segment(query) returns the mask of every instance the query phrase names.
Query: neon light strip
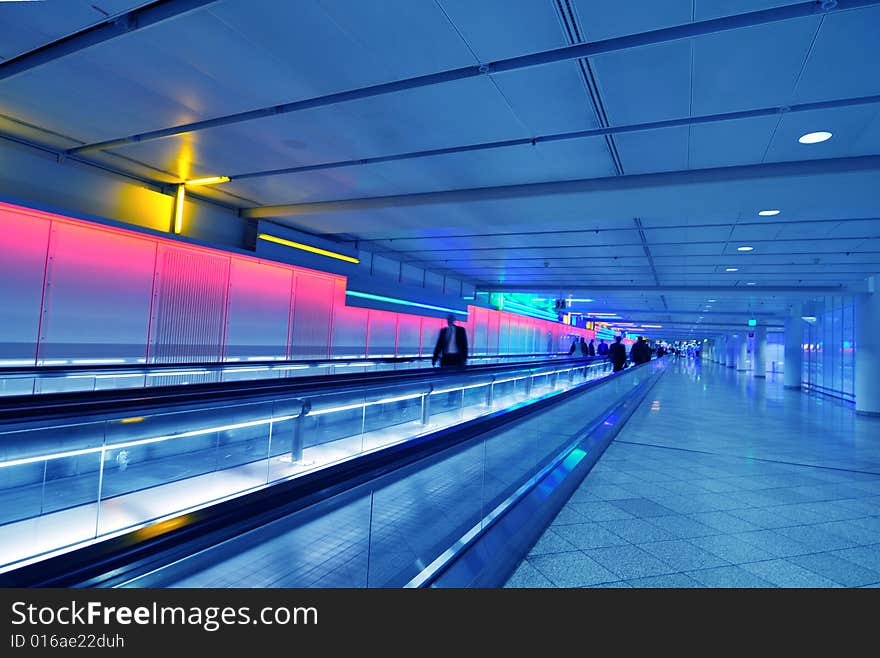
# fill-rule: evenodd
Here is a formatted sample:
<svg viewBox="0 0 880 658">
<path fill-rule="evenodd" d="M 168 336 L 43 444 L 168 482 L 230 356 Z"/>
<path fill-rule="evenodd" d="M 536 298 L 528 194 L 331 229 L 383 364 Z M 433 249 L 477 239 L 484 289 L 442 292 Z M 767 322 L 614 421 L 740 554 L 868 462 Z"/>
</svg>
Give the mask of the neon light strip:
<svg viewBox="0 0 880 658">
<path fill-rule="evenodd" d="M 431 392 L 431 395 L 434 395 L 451 392 L 487 386 L 494 382 L 487 382 L 483 383 L 477 384 L 457 388 L 453 388 L 437 390 Z"/>
<path fill-rule="evenodd" d="M 229 182 L 230 178 L 227 176 L 214 176 L 204 178 L 191 180 L 187 180 L 185 184 L 188 185 L 207 185 L 218 184 L 222 183 Z"/>
<path fill-rule="evenodd" d="M 174 222 L 173 232 L 176 234 L 180 234 L 182 230 L 182 217 L 185 194 L 185 186 L 181 184 L 182 185 L 178 185 L 176 198 Z"/>
<path fill-rule="evenodd" d="M 418 393 L 402 396 L 401 396 L 363 403 L 358 403 L 336 407 L 327 408 L 309 412 L 309 416 L 321 415 L 335 412 L 342 411 L 388 403 L 417 398 L 422 397 L 423 393 Z"/>
<path fill-rule="evenodd" d="M 366 293 L 347 290 L 345 295 L 349 296 L 386 302 L 388 303 L 429 309 L 439 311 L 443 311 L 466 316 L 468 315 L 467 311 L 462 311 L 454 309 L 415 302 L 377 295 Z"/>
<path fill-rule="evenodd" d="M 338 253 L 322 249 L 301 243 L 291 241 L 275 236 L 268 234 L 260 233 L 257 237 L 264 240 L 297 249 L 337 259 L 356 264 L 360 262 L 359 259 L 348 256 Z"/>
</svg>

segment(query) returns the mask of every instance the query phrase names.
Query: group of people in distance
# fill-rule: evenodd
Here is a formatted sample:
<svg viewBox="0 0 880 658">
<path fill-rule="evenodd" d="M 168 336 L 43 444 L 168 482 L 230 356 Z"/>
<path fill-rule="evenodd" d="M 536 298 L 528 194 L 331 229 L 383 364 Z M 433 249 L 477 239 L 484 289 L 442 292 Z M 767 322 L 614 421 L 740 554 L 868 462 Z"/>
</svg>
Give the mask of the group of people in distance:
<svg viewBox="0 0 880 658">
<path fill-rule="evenodd" d="M 455 324 L 455 316 L 447 315 L 447 325 L 439 332 L 432 358 L 432 365 L 436 365 L 439 360 L 441 367 L 463 367 L 467 361 L 468 353 L 467 335 L 465 329 Z M 578 353 L 583 357 L 607 356 L 615 371 L 623 370 L 627 360 L 626 349 L 622 342 L 622 336 L 617 336 L 611 345 L 606 344 L 603 338 L 597 347 L 592 338 L 588 345 L 583 337 L 573 341 L 569 351 L 569 356 Z M 633 364 L 638 365 L 650 361 L 653 351 L 642 335 L 638 339 L 631 347 L 629 357 Z"/>
<path fill-rule="evenodd" d="M 618 335 L 609 347 L 602 338 L 598 347 L 594 347 L 594 342 L 592 338 L 588 346 L 583 337 L 573 341 L 568 354 L 573 356 L 579 349 L 581 356 L 607 356 L 613 367 L 614 372 L 624 369 L 627 358 L 626 349 L 622 342 L 622 337 Z M 652 349 L 641 335 L 631 348 L 629 356 L 630 360 L 636 365 L 647 362 L 651 359 Z"/>
</svg>

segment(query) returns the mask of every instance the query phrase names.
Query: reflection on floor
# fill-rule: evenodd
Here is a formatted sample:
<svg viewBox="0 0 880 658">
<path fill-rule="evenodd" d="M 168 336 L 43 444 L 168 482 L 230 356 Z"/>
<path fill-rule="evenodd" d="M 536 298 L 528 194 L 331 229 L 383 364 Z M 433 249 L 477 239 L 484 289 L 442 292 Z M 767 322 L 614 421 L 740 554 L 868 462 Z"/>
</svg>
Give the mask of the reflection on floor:
<svg viewBox="0 0 880 658">
<path fill-rule="evenodd" d="M 265 486 L 267 482 L 298 476 L 356 456 L 392 445 L 499 410 L 555 390 L 563 390 L 571 384 L 567 377 L 561 377 L 552 389 L 546 377 L 527 396 L 521 386 L 507 395 L 497 396 L 491 408 L 482 403 L 445 411 L 432 414 L 428 426 L 417 422 L 409 422 L 306 448 L 301 461 L 292 463 L 289 454 L 151 487 L 102 501 L 100 507 L 94 503 L 82 505 L 24 520 L 0 525 L 0 571 L 14 568 L 16 562 L 94 540 L 96 536 L 105 537 L 172 514 L 205 506 Z M 590 370 L 590 379 L 604 374 L 600 369 Z M 583 381 L 576 378 L 573 384 Z"/>
<path fill-rule="evenodd" d="M 625 427 L 505 585 L 515 587 L 877 587 L 880 578 L 880 420 L 856 416 L 850 404 L 783 389 L 781 375 L 765 381 L 712 364 L 679 358 Z"/>
</svg>

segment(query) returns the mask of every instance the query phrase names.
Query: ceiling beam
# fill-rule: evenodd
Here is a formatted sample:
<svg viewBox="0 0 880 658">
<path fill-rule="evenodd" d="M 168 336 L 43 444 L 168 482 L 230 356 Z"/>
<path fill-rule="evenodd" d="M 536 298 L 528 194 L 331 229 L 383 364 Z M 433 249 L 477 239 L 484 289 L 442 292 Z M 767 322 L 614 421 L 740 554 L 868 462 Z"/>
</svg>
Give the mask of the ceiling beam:
<svg viewBox="0 0 880 658">
<path fill-rule="evenodd" d="M 329 212 L 358 211 L 382 208 L 457 203 L 568 194 L 625 191 L 648 188 L 659 188 L 677 185 L 719 183 L 748 180 L 870 171 L 880 171 L 880 156 L 873 155 L 844 158 L 817 159 L 666 172 L 603 177 L 559 181 L 473 188 L 351 199 L 263 206 L 241 210 L 241 216 L 251 218 L 309 215 Z"/>
<path fill-rule="evenodd" d="M 0 63 L 0 80 L 6 79 L 88 48 L 203 8 L 219 0 L 157 0 L 144 6 L 113 16 L 102 22 L 62 37 L 44 45 L 10 58 Z"/>
<path fill-rule="evenodd" d="M 482 76 L 522 70 L 538 66 L 590 57 L 597 55 L 670 42 L 787 20 L 879 5 L 880 0 L 823 0 L 806 2 L 696 22 L 635 34 L 568 46 L 492 62 L 468 66 L 414 77 L 256 109 L 108 140 L 73 148 L 72 153 L 99 150 L 202 130 L 262 118 L 322 107 Z"/>
</svg>

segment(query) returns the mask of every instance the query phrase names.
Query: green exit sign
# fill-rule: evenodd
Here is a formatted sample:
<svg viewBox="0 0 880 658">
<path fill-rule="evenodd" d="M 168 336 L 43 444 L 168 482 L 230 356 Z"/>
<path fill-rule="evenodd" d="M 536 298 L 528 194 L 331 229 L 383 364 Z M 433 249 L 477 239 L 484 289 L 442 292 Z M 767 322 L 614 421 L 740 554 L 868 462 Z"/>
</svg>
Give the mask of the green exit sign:
<svg viewBox="0 0 880 658">
<path fill-rule="evenodd" d="M 757 325 L 756 320 L 756 319 L 749 319 L 748 322 L 748 326 L 752 327 Z"/>
</svg>

